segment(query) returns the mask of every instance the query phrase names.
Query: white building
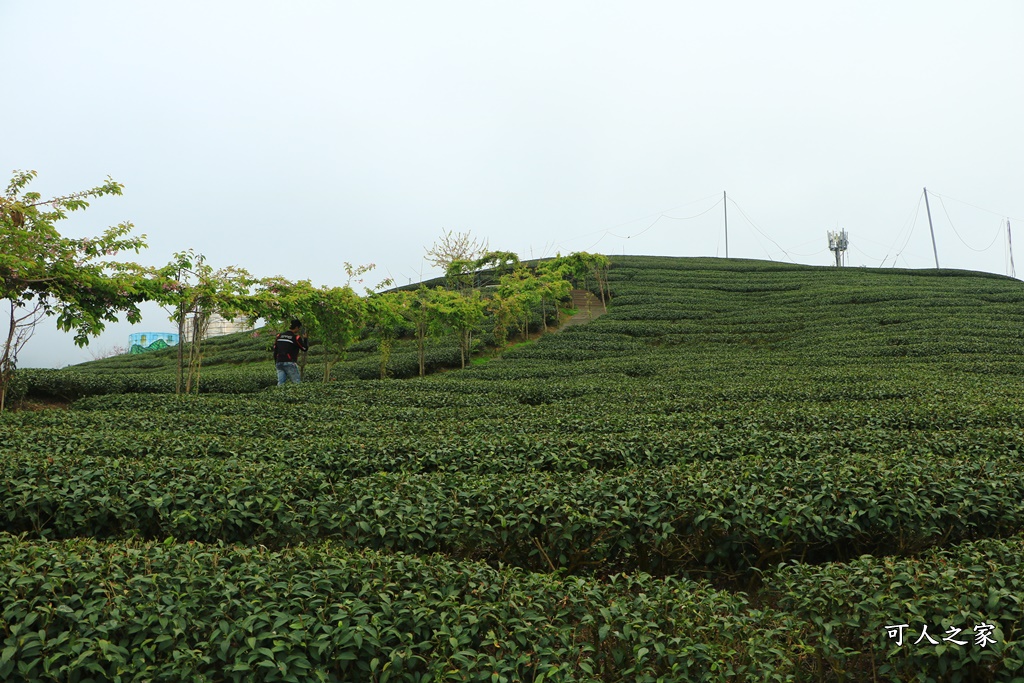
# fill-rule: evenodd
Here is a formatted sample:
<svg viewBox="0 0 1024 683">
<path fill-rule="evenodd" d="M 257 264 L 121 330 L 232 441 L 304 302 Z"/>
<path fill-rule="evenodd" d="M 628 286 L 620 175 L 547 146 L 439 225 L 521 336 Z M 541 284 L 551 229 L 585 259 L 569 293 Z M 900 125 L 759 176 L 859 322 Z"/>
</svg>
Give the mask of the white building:
<svg viewBox="0 0 1024 683">
<path fill-rule="evenodd" d="M 221 336 L 233 333 L 252 330 L 253 326 L 244 318 L 240 318 L 232 321 L 226 319 L 218 313 L 213 313 L 210 318 L 204 339 L 214 337 Z M 191 341 L 192 331 L 190 319 L 188 324 L 186 324 L 184 337 L 186 343 Z"/>
</svg>

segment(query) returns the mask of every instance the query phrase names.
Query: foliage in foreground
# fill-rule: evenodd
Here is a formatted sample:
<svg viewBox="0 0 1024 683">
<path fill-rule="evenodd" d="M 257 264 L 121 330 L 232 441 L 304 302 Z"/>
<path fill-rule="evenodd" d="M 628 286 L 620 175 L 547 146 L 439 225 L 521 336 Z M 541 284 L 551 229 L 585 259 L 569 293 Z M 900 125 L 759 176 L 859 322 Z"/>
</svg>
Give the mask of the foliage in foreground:
<svg viewBox="0 0 1024 683">
<path fill-rule="evenodd" d="M 0 533 L 0 562 L 7 578 L 0 587 L 0 675 L 4 680 L 299 681 L 718 681 L 885 680 L 1003 681 L 1024 670 L 1024 650 L 1019 643 L 1024 539 L 987 540 L 904 560 L 865 557 L 846 565 L 787 566 L 770 575 L 759 607 L 742 595 L 715 590 L 706 583 L 636 574 L 615 575 L 603 580 L 535 574 L 430 556 L 351 550 L 325 544 L 276 551 L 244 546 L 75 540 L 42 543 Z M 924 625 L 940 638 L 948 628 L 959 628 L 957 643 L 911 645 Z M 886 628 L 905 619 L 912 625 L 907 640 L 898 644 Z M 993 641 L 980 645 L 974 629 L 989 624 Z"/>
<path fill-rule="evenodd" d="M 601 582 L 491 569 L 484 565 L 369 551 L 357 553 L 325 545 L 273 552 L 252 548 L 196 544 L 109 544 L 77 540 L 57 544 L 32 542 L 0 534 L 0 561 L 8 578 L 1 587 L 0 678 L 65 681 L 105 680 L 198 681 L 524 681 L 653 680 L 667 675 L 676 680 L 719 681 L 791 671 L 794 665 L 772 636 L 789 641 L 784 614 L 746 609 L 745 599 L 685 581 L 657 581 L 643 575 L 617 577 Z"/>
</svg>

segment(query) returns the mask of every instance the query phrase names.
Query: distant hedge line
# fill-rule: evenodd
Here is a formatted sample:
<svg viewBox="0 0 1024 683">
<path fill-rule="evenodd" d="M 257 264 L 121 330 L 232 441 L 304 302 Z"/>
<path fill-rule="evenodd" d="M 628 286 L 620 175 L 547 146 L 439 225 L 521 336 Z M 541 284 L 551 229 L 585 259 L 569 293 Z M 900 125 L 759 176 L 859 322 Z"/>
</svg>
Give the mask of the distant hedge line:
<svg viewBox="0 0 1024 683">
<path fill-rule="evenodd" d="M 113 394 L 159 393 L 166 394 L 175 392 L 176 380 L 174 375 L 163 370 L 156 370 L 151 372 L 87 371 L 72 369 L 23 369 L 16 372 L 13 386 L 15 399 L 27 397 L 34 398 L 47 398 L 70 401 L 89 396 Z M 219 393 L 244 393 L 255 392 L 276 384 L 276 374 L 271 363 L 251 365 L 232 369 L 227 373 L 220 371 L 204 373 L 201 377 L 200 387 L 202 392 Z"/>
<path fill-rule="evenodd" d="M 91 369 L 23 369 L 17 371 L 9 391 L 10 401 L 33 398 L 73 401 L 86 397 L 115 394 L 174 394 L 176 386 L 176 376 L 163 364 L 147 371 L 142 358 L 142 365 L 111 370 Z M 202 393 L 246 394 L 260 391 L 277 384 L 276 370 L 270 359 L 262 362 L 248 362 L 237 366 L 212 362 L 201 375 L 199 386 Z M 344 364 L 332 374 L 339 379 L 373 380 L 380 377 L 379 359 L 369 358 Z M 460 366 L 459 350 L 449 346 L 429 348 L 424 364 L 428 372 Z M 389 377 L 400 379 L 418 376 L 418 360 L 415 353 L 400 352 L 392 354 L 388 366 Z M 310 363 L 305 370 L 304 379 L 313 382 L 322 381 L 323 365 Z"/>
</svg>

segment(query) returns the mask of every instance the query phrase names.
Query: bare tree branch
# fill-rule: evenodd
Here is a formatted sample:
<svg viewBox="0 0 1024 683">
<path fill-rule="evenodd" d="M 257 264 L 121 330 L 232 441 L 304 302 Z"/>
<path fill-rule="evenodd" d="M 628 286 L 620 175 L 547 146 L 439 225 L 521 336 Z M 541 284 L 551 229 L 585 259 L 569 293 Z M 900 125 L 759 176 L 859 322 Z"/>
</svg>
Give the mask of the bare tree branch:
<svg viewBox="0 0 1024 683">
<path fill-rule="evenodd" d="M 467 261 L 474 261 L 488 251 L 488 244 L 486 239 L 481 240 L 472 236 L 471 231 L 460 232 L 456 233 L 450 230 L 444 230 L 441 238 L 436 241 L 431 247 L 426 249 L 425 258 L 431 265 L 445 269 L 454 261 L 458 260 Z"/>
</svg>

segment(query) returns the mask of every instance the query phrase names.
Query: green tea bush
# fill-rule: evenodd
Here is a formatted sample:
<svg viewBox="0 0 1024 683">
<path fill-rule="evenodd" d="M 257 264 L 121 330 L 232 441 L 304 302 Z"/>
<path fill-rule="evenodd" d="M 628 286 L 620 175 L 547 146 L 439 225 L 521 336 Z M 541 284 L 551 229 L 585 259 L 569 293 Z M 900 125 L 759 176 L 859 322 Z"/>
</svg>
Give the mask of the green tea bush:
<svg viewBox="0 0 1024 683">
<path fill-rule="evenodd" d="M 60 681 L 112 680 L 139 681 L 524 681 L 789 680 L 795 665 L 789 652 L 800 648 L 791 620 L 771 610 L 748 610 L 745 599 L 682 580 L 656 580 L 644 575 L 617 576 L 606 582 L 559 578 L 430 557 L 351 551 L 325 544 L 276 552 L 223 545 L 104 543 L 76 540 L 57 543 L 30 542 L 0 533 L 0 560 L 7 578 L 0 586 L 0 602 L 4 607 L 0 631 L 0 677 L 9 680 Z"/>
<path fill-rule="evenodd" d="M 818 566 L 788 564 L 766 575 L 764 600 L 810 624 L 807 638 L 815 654 L 805 662 L 819 678 L 870 680 L 876 679 L 967 682 L 1016 680 L 1024 676 L 1024 608 L 1020 597 L 1024 592 L 1024 540 L 1019 536 L 1003 540 L 988 539 L 932 551 L 913 558 L 863 556 L 847 563 Z M 993 629 L 976 630 L 985 623 Z"/>
<path fill-rule="evenodd" d="M 320 346 L 311 350 L 304 384 L 278 388 L 265 338 L 244 335 L 211 343 L 200 396 L 174 397 L 174 355 L 111 359 L 62 371 L 18 372 L 27 387 L 77 400 L 68 409 L 0 414 L 0 530 L 15 532 L 0 588 L 0 678 L 188 680 L 384 680 L 468 680 L 578 680 L 1011 681 L 1021 676 L 1017 596 L 1024 511 L 1024 344 L 1024 295 L 1019 280 L 964 272 L 818 268 L 740 260 L 616 257 L 609 275 L 612 297 L 607 315 L 512 348 L 459 372 L 455 342 L 439 338 L 427 346 L 432 375 L 418 379 L 412 339 L 397 342 L 389 380 L 381 380 L 372 336 L 359 342 L 334 372 L 339 381 L 323 384 Z M 945 629 L 978 619 L 992 624 L 998 646 L 895 645 L 884 627 L 902 623 Z M 103 575 L 115 588 L 56 579 L 62 557 L 82 576 Z M 218 583 L 238 562 L 249 572 L 233 585 Z M 131 581 L 160 576 L 134 593 Z"/>
<path fill-rule="evenodd" d="M 743 579 L 745 573 L 795 559 L 811 563 L 852 558 L 864 553 L 911 554 L 936 545 L 991 535 L 1008 535 L 1024 528 L 1024 467 L 1017 458 L 1005 457 L 978 464 L 942 458 L 921 462 L 896 456 L 883 460 L 843 457 L 784 462 L 753 458 L 735 462 L 726 471 L 713 465 L 672 467 L 656 471 L 574 472 L 487 475 L 457 473 L 385 474 L 341 482 L 321 470 L 280 463 L 241 461 L 233 457 L 163 460 L 149 456 L 126 459 L 54 454 L 48 457 L 7 455 L 0 470 L 0 518 L 8 531 L 47 538 L 140 536 L 146 538 L 257 543 L 274 547 L 332 537 L 348 545 L 417 553 L 442 552 L 454 558 L 480 559 L 535 570 L 601 574 L 634 568 L 658 575 L 692 572 L 731 581 Z"/>
</svg>

